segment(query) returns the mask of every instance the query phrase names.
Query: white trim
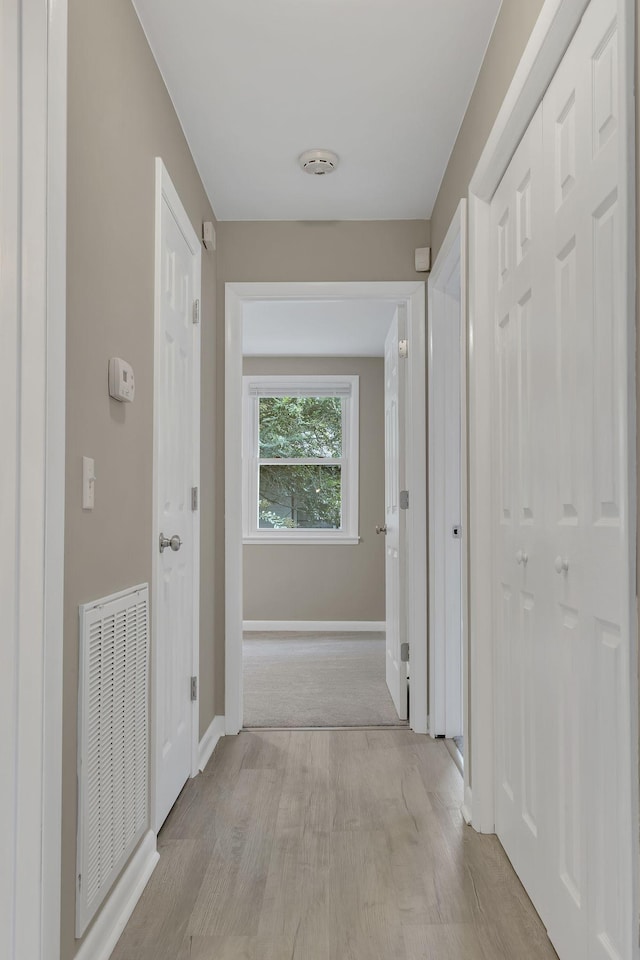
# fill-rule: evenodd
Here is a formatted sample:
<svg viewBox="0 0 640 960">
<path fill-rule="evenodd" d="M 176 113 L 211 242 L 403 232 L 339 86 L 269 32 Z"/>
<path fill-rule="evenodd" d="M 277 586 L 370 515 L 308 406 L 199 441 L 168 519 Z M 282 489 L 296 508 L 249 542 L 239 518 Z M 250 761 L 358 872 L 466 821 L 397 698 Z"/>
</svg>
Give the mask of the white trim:
<svg viewBox="0 0 640 960">
<path fill-rule="evenodd" d="M 243 429 L 243 540 L 245 544 L 309 544 L 330 543 L 359 544 L 358 526 L 359 518 L 359 375 L 323 376 L 252 375 L 243 377 L 242 421 Z M 318 529 L 280 530 L 262 529 L 258 527 L 257 509 L 259 494 L 259 465 L 264 463 L 338 465 L 342 470 L 341 525 L 337 530 Z M 259 403 L 260 397 L 287 396 L 338 396 L 342 402 L 342 457 L 333 459 L 306 458 L 269 460 L 259 457 Z"/>
<path fill-rule="evenodd" d="M 464 776 L 464 759 L 457 746 L 454 740 L 449 738 L 443 738 L 443 742 L 461 776 Z"/>
<path fill-rule="evenodd" d="M 236 735 L 243 727 L 242 640 L 243 611 L 242 592 L 242 438 L 237 426 L 241 421 L 242 387 L 242 322 L 243 302 L 276 299 L 316 300 L 333 299 L 375 299 L 407 303 L 408 338 L 410 343 L 407 377 L 407 484 L 411 494 L 411 523 L 407 524 L 408 618 L 408 634 L 411 645 L 411 668 L 412 686 L 410 724 L 416 732 L 427 733 L 427 670 L 426 553 L 427 547 L 426 498 L 426 303 L 424 280 L 404 282 L 246 283 L 226 283 L 225 288 L 225 605 L 226 631 L 225 692 L 227 733 Z"/>
<path fill-rule="evenodd" d="M 42 883 L 42 955 L 45 960 L 57 960 L 60 951 L 62 773 L 63 654 L 66 434 L 66 347 L 67 217 L 67 0 L 48 0 L 47 122 L 48 143 L 47 212 L 47 429 L 45 563 L 45 633 L 43 711 L 44 760 L 43 765 Z"/>
<path fill-rule="evenodd" d="M 386 621 L 292 621 L 244 620 L 243 625 L 243 632 L 284 632 L 307 633 L 327 632 L 332 633 L 362 632 L 367 633 L 386 632 Z"/>
<path fill-rule="evenodd" d="M 0 567 L 0 603 L 7 632 L 0 683 L 0 719 L 3 731 L 3 778 L 0 787 L 0 864 L 0 953 L 8 959 L 58 960 L 60 939 L 60 864 L 61 824 L 63 594 L 65 478 L 66 174 L 66 0 L 36 4 L 13 1 L 0 8 L 1 70 L 0 96 L 2 184 L 0 188 L 0 245 L 3 267 L 0 279 L 0 353 L 6 360 L 0 393 L 3 411 L 0 433 L 6 468 L 3 472 L 0 532 L 5 549 Z"/>
<path fill-rule="evenodd" d="M 300 535 L 285 533 L 281 535 L 273 534 L 266 530 L 264 535 L 247 536 L 243 537 L 243 544 L 252 546 L 261 545 L 331 545 L 335 546 L 344 545 L 351 546 L 360 544 L 360 536 L 351 537 L 340 532 L 313 535 L 308 531 L 301 532 Z"/>
<path fill-rule="evenodd" d="M 482 832 L 494 832 L 493 622 L 491 569 L 493 552 L 491 511 L 493 444 L 492 415 L 493 353 L 489 281 L 491 268 L 489 252 L 490 201 L 529 122 L 544 95 L 581 20 L 588 0 L 546 0 L 470 185 L 469 314 L 469 438 L 470 460 L 470 678 L 473 690 L 471 759 L 474 790 L 469 802 L 474 828 Z M 621 125 L 627 136 L 627 179 L 621 185 L 628 217 L 627 301 L 629 318 L 628 475 L 628 512 L 631 534 L 629 561 L 630 584 L 635 585 L 637 537 L 636 507 L 635 282 L 635 120 L 633 91 L 635 87 L 633 44 L 634 0 L 619 0 L 622 37 L 626 37 L 625 57 L 627 118 Z M 631 666 L 629 680 L 631 693 L 633 730 L 637 732 L 638 702 L 637 663 L 638 656 L 636 590 L 631 589 Z M 633 735 L 630 761 L 635 820 L 628 839 L 633 848 L 634 882 L 633 902 L 637 904 L 638 824 L 638 774 L 637 735 Z"/>
<path fill-rule="evenodd" d="M 198 771 L 203 772 L 220 738 L 225 735 L 226 725 L 225 717 L 219 715 L 214 717 L 206 732 L 201 739 L 199 744 L 198 759 Z"/>
<path fill-rule="evenodd" d="M 150 829 L 142 839 L 138 847 L 84 939 L 76 955 L 75 960 L 108 960 L 112 953 L 146 886 L 160 858 L 157 850 L 155 833 Z"/>
<path fill-rule="evenodd" d="M 162 259 L 161 213 L 163 201 L 169 206 L 195 259 L 194 296 L 201 301 L 201 242 L 188 216 L 161 158 L 155 157 L 155 228 L 154 319 L 153 451 L 152 538 L 152 598 L 159 596 L 160 572 L 158 541 L 158 419 L 160 388 L 158 373 L 160 366 L 161 291 Z M 151 824 L 157 825 L 156 801 L 158 776 L 159 684 L 157 658 L 153 654 L 157 647 L 157 628 L 156 605 L 153 601 L 151 608 L 152 673 L 151 678 Z M 193 379 L 192 414 L 193 485 L 200 488 L 200 431 L 201 323 L 194 324 L 192 375 Z M 193 561 L 192 634 L 192 675 L 199 679 L 199 606 L 200 584 L 200 509 L 192 513 Z M 199 700 L 194 700 L 191 709 L 191 776 L 197 776 L 199 760 Z"/>
<path fill-rule="evenodd" d="M 459 203 L 435 262 L 428 283 L 428 349 L 429 417 L 436 411 L 436 398 L 432 392 L 434 362 L 432 323 L 438 309 L 445 308 L 443 301 L 445 287 L 456 265 L 460 276 L 459 326 L 460 432 L 460 520 L 461 525 L 460 578 L 461 618 L 460 622 L 462 655 L 459 697 L 452 706 L 457 716 L 461 709 L 465 741 L 469 743 L 468 694 L 468 601 L 467 592 L 468 570 L 467 461 L 467 372 L 466 354 L 467 332 L 467 202 L 463 199 Z M 433 453 L 430 447 L 429 456 L 429 563 L 429 698 L 430 730 L 431 736 L 450 735 L 447 725 L 447 654 L 444 635 L 440 639 L 434 627 L 434 617 L 436 590 L 436 543 L 435 512 L 431 504 L 433 487 L 432 478 L 439 465 L 433 461 Z M 468 769 L 464 775 L 467 785 L 469 776 Z"/>
</svg>

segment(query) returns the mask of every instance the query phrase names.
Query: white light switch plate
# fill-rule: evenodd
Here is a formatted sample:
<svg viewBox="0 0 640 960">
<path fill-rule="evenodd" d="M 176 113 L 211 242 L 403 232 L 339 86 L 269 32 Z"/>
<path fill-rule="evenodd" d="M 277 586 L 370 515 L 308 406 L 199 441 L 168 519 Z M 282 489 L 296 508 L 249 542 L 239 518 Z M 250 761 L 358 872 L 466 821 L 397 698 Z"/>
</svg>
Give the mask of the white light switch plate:
<svg viewBox="0 0 640 960">
<path fill-rule="evenodd" d="M 84 509 L 92 510 L 94 508 L 95 496 L 95 466 L 93 458 L 83 457 L 83 501 L 82 505 Z"/>
</svg>

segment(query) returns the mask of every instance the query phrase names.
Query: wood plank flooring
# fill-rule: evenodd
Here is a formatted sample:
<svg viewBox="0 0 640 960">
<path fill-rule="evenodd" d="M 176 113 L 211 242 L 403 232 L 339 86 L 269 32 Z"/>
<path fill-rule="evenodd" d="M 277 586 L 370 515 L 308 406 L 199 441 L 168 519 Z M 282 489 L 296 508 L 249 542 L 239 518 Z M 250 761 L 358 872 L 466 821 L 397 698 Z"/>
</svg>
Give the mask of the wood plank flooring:
<svg viewBox="0 0 640 960">
<path fill-rule="evenodd" d="M 478 835 L 464 824 L 460 812 L 463 781 L 444 744 L 403 730 L 275 731 L 248 732 L 221 740 L 204 774 L 187 784 L 159 836 L 161 859 L 114 952 L 112 960 L 558 960 L 541 923 L 496 838 Z"/>
</svg>

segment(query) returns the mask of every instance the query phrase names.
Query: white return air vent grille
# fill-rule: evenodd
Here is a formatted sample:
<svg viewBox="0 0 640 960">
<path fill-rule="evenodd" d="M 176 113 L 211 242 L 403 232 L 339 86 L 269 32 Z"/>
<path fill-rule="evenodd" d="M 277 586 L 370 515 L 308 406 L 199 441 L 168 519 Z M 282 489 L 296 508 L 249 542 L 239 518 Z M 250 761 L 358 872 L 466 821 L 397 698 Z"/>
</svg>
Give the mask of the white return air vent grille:
<svg viewBox="0 0 640 960">
<path fill-rule="evenodd" d="M 81 936 L 148 827 L 149 821 L 148 783 L 148 679 L 149 629 L 148 588 L 146 584 L 80 607 L 80 641 L 78 779 L 78 835 L 77 860 L 76 937 Z"/>
</svg>

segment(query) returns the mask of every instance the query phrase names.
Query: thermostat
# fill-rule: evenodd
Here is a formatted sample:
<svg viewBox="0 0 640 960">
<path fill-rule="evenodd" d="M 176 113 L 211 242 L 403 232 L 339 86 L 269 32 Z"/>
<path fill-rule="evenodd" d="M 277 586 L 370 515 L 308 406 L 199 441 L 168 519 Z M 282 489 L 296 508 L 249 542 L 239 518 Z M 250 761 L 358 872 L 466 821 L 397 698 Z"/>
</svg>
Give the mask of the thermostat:
<svg viewBox="0 0 640 960">
<path fill-rule="evenodd" d="M 109 394 L 114 399 L 123 402 L 133 402 L 135 395 L 135 385 L 133 368 L 129 363 L 119 357 L 114 357 L 109 360 Z"/>
</svg>

